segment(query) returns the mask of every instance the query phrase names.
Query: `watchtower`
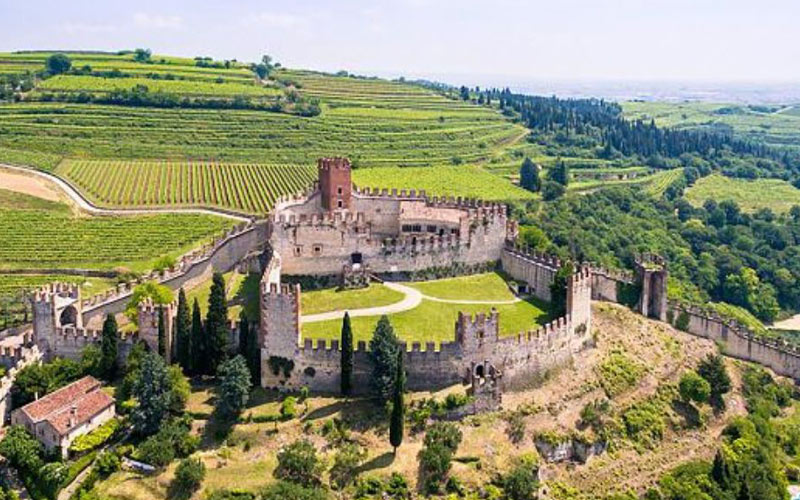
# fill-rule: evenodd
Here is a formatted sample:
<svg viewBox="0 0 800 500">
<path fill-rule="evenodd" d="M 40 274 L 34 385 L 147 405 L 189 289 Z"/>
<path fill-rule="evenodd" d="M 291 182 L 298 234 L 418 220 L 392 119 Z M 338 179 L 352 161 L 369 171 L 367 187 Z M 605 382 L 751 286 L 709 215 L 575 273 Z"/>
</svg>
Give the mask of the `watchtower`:
<svg viewBox="0 0 800 500">
<path fill-rule="evenodd" d="M 159 317 L 162 316 L 164 332 L 164 356 L 167 363 L 171 362 L 173 346 L 174 323 L 177 312 L 177 304 L 173 303 L 160 305 L 153 303 L 152 299 L 146 298 L 138 305 L 138 318 L 139 338 L 143 340 L 153 352 L 159 352 Z"/>
<path fill-rule="evenodd" d="M 644 316 L 657 319 L 665 322 L 667 318 L 667 289 L 668 273 L 666 261 L 662 257 L 651 254 L 644 254 L 635 260 L 635 272 L 637 281 L 640 287 L 640 295 L 636 310 Z"/>
<path fill-rule="evenodd" d="M 47 354 L 54 343 L 54 337 L 58 329 L 69 326 L 80 330 L 83 326 L 80 290 L 75 284 L 57 283 L 51 283 L 36 291 L 32 297 L 33 317 L 33 332 L 34 342 L 39 346 L 43 353 Z"/>
<path fill-rule="evenodd" d="M 329 211 L 347 209 L 351 208 L 352 179 L 351 181 L 351 166 L 348 158 L 320 158 L 318 161 L 318 177 L 322 206 L 324 210 Z"/>
</svg>

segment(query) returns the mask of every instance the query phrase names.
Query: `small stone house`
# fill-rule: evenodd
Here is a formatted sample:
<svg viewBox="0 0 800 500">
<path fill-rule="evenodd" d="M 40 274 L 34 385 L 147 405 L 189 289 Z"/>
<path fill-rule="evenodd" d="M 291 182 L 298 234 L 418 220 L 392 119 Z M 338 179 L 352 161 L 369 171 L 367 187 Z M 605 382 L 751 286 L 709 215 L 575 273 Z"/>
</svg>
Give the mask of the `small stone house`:
<svg viewBox="0 0 800 500">
<path fill-rule="evenodd" d="M 74 439 L 95 429 L 115 416 L 115 403 L 113 398 L 101 390 L 101 383 L 93 377 L 87 376 L 13 411 L 11 415 L 12 425 L 22 425 L 30 432 L 49 450 L 57 448 L 61 450 L 62 456 L 66 457 L 70 445 Z"/>
</svg>

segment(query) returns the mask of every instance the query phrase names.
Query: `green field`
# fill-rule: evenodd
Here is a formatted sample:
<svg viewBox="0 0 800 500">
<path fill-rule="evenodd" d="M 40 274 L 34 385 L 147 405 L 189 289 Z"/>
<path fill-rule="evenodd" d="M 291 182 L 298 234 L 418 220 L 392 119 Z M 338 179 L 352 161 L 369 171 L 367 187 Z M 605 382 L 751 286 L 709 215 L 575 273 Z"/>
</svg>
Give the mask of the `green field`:
<svg viewBox="0 0 800 500">
<path fill-rule="evenodd" d="M 19 152 L 40 153 L 74 159 L 109 159 L 202 160 L 218 162 L 312 165 L 321 156 L 349 156 L 357 166 L 423 166 L 482 161 L 519 138 L 525 129 L 508 121 L 495 109 L 451 99 L 417 85 L 381 80 L 327 75 L 313 72 L 280 70 L 270 85 L 295 89 L 301 96 L 321 100 L 322 114 L 312 118 L 264 111 L 221 109 L 166 109 L 71 103 L 25 102 L 0 105 L 0 161 L 18 158 Z M 130 55 L 72 54 L 76 68 L 89 63 L 93 70 L 115 68 L 124 72 L 128 78 L 101 78 L 96 76 L 70 75 L 46 79 L 39 85 L 45 89 L 67 87 L 73 91 L 108 90 L 140 83 L 189 96 L 195 93 L 233 95 L 276 91 L 255 85 L 252 73 L 242 67 L 224 69 L 195 67 L 192 60 L 154 56 L 151 64 L 135 63 Z M 32 68 L 42 69 L 47 53 L 27 54 L 0 54 L 0 64 L 28 64 Z M 149 79 L 147 75 L 167 70 L 184 80 Z M 217 75 L 223 83 L 192 77 L 194 73 Z M 30 162 L 39 168 L 53 168 L 52 160 Z"/>
<path fill-rule="evenodd" d="M 672 103 L 650 102 L 637 102 L 621 103 L 626 118 L 643 120 L 649 122 L 652 118 L 657 125 L 680 128 L 696 128 L 712 130 L 729 131 L 748 139 L 762 141 L 775 146 L 797 147 L 800 142 L 800 115 L 794 106 L 773 106 L 765 107 L 730 104 L 695 102 Z"/>
<path fill-rule="evenodd" d="M 164 80 L 139 77 L 117 78 L 112 78 L 76 75 L 59 75 L 43 81 L 37 88 L 43 91 L 85 91 L 94 93 L 99 92 L 104 93 L 120 90 L 129 90 L 138 85 L 146 86 L 150 92 L 160 92 L 168 94 L 189 95 L 225 96 L 243 95 L 259 97 L 281 95 L 281 90 L 275 87 L 235 82 L 224 82 L 218 83 L 205 80 Z"/>
<path fill-rule="evenodd" d="M 287 165 L 223 164 L 204 162 L 153 162 L 64 160 L 54 172 L 69 180 L 98 205 L 114 207 L 185 206 L 203 206 L 231 209 L 252 214 L 266 214 L 278 196 L 304 191 L 316 177 L 315 169 L 309 166 Z"/>
<path fill-rule="evenodd" d="M 712 199 L 718 202 L 725 200 L 733 200 L 740 206 L 743 211 L 752 212 L 762 208 L 768 208 L 777 213 L 786 213 L 793 205 L 800 205 L 800 191 L 789 183 L 778 179 L 759 179 L 755 180 L 737 179 L 726 177 L 719 174 L 714 174 L 700 179 L 690 188 L 686 191 L 685 196 L 689 202 L 696 206 L 701 206 L 707 199 Z"/>
<path fill-rule="evenodd" d="M 301 295 L 301 314 L 314 314 L 323 312 L 381 306 L 401 301 L 405 297 L 402 293 L 392 290 L 381 284 L 371 284 L 368 288 L 349 290 L 327 289 L 308 291 L 303 291 Z"/>
<path fill-rule="evenodd" d="M 437 167 L 403 168 L 396 167 L 357 169 L 353 174 L 353 181 L 358 187 L 412 189 L 425 190 L 428 195 L 443 195 L 494 200 L 532 199 L 535 195 L 504 180 L 476 166 L 441 166 Z"/>
<path fill-rule="evenodd" d="M 109 269 L 125 267 L 137 272 L 150 270 L 155 260 L 164 255 L 178 256 L 230 227 L 233 222 L 216 216 L 187 214 L 163 214 L 143 216 L 85 217 L 74 215 L 66 204 L 50 202 L 0 189 L 0 232 L 3 236 L 3 243 L 0 247 L 0 269 L 32 269 L 72 267 L 94 269 Z"/>
</svg>

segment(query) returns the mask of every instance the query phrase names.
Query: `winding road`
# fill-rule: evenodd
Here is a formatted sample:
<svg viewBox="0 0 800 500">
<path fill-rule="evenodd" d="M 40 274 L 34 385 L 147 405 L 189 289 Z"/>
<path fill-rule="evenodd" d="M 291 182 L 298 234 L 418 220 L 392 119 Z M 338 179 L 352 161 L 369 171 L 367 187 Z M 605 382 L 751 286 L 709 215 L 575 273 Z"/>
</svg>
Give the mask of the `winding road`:
<svg viewBox="0 0 800 500">
<path fill-rule="evenodd" d="M 513 304 L 522 300 L 517 297 L 513 299 L 504 301 L 490 301 L 443 299 L 426 295 L 414 288 L 399 283 L 385 282 L 385 286 L 390 289 L 404 294 L 405 296 L 402 300 L 389 305 L 349 310 L 338 310 L 301 316 L 300 320 L 301 324 L 341 319 L 347 311 L 351 317 L 386 315 L 407 311 L 418 307 L 423 300 L 427 300 L 441 303 L 483 305 L 502 305 Z"/>
<path fill-rule="evenodd" d="M 72 185 L 55 175 L 37 170 L 0 163 L 0 174 L 5 169 L 36 177 L 51 182 L 62 191 L 82 210 L 94 215 L 140 215 L 166 213 L 214 215 L 242 222 L 249 222 L 252 218 L 242 215 L 238 215 L 228 211 L 208 208 L 170 208 L 126 209 L 111 209 L 98 207 L 90 201 Z"/>
</svg>

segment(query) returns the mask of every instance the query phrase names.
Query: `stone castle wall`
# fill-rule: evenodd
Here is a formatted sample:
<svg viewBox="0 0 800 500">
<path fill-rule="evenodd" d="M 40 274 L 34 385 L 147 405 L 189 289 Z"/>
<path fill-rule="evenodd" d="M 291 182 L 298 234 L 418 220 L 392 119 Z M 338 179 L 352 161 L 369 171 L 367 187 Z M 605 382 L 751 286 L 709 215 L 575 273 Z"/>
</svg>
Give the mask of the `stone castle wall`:
<svg viewBox="0 0 800 500">
<path fill-rule="evenodd" d="M 726 319 L 713 312 L 690 306 L 684 305 L 671 301 L 668 306 L 668 318 L 673 325 L 680 326 L 682 321 L 686 321 L 685 331 L 694 335 L 713 340 L 721 344 L 723 354 L 739 359 L 757 363 L 769 368 L 777 374 L 800 380 L 800 349 L 790 345 L 784 341 L 760 338 L 741 325 Z"/>
<path fill-rule="evenodd" d="M 530 376 L 564 364 L 576 353 L 591 344 L 591 275 L 588 269 L 581 269 L 568 283 L 567 315 L 535 330 L 504 336 L 500 335 L 501 316 L 495 311 L 473 316 L 461 314 L 455 319 L 453 340 L 441 344 L 437 350 L 435 343 L 404 343 L 402 347 L 407 351 L 408 387 L 413 390 L 430 389 L 469 381 L 475 364 L 489 363 L 501 371 L 504 385 L 512 385 Z M 303 340 L 300 329 L 300 287 L 271 283 L 266 278 L 262 283 L 261 304 L 262 386 L 281 389 L 297 389 L 305 385 L 313 390 L 335 392 L 339 390 L 341 352 L 338 340 L 333 342 Z M 354 386 L 363 391 L 369 390 L 371 365 L 366 343 L 359 341 L 354 354 Z M 517 252 L 514 262 L 526 276 L 546 276 L 555 261 L 539 259 Z M 293 361 L 294 365 L 288 377 L 281 371 L 274 373 L 270 365 L 271 356 Z M 539 273 L 524 270 L 524 265 L 542 268 Z"/>
<path fill-rule="evenodd" d="M 355 254 L 375 273 L 421 270 L 458 264 L 470 265 L 499 260 L 510 231 L 505 206 L 458 198 L 427 197 L 424 192 L 355 189 L 348 203 L 349 211 L 325 211 L 322 193 L 317 190 L 281 199 L 271 217 L 269 239 L 273 250 L 282 256 L 283 273 L 289 275 L 339 275 L 345 265 L 351 264 Z M 416 227 L 422 231 L 404 235 L 403 227 Z"/>
<path fill-rule="evenodd" d="M 88 324 L 93 318 L 103 318 L 108 314 L 115 314 L 123 312 L 136 285 L 143 282 L 155 280 L 173 289 L 177 289 L 183 286 L 191 287 L 210 278 L 214 271 L 226 272 L 232 268 L 253 250 L 259 248 L 265 238 L 266 232 L 265 224 L 244 223 L 234 228 L 210 244 L 195 250 L 181 257 L 174 270 L 166 270 L 162 273 L 152 272 L 132 282 L 120 284 L 116 288 L 83 300 L 82 305 L 82 314 L 83 324 Z"/>
<path fill-rule="evenodd" d="M 518 247 L 511 247 L 502 252 L 501 263 L 503 271 L 517 281 L 527 283 L 531 293 L 539 299 L 549 302 L 551 298 L 550 287 L 561 264 L 557 258 L 533 253 L 529 253 Z"/>
</svg>

